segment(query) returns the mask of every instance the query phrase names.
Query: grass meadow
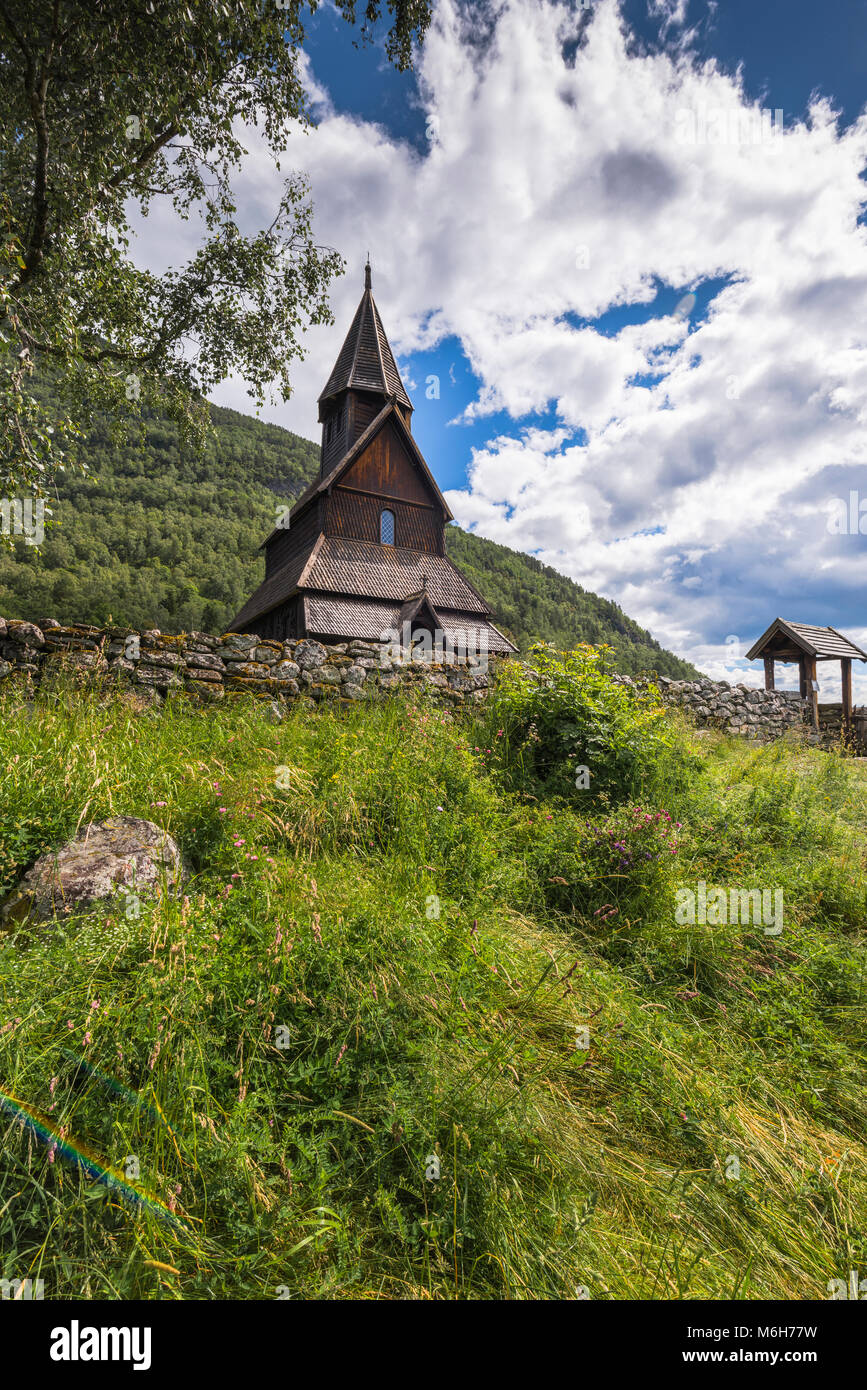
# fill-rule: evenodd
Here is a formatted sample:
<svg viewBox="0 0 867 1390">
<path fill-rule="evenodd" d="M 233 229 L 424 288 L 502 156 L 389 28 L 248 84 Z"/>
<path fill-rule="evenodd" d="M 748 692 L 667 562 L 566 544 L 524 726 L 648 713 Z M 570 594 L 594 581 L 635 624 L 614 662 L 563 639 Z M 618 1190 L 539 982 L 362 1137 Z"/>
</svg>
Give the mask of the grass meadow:
<svg viewBox="0 0 867 1390">
<path fill-rule="evenodd" d="M 182 895 L 129 900 L 0 933 L 0 1267 L 5 1278 L 43 1278 L 47 1299 L 824 1299 L 831 1280 L 867 1275 L 867 1089 L 865 1085 L 865 792 L 861 764 L 792 740 L 761 748 L 689 727 L 613 685 L 595 654 L 586 649 L 506 679 L 486 706 L 455 710 L 405 698 L 344 708 L 291 708 L 278 725 L 250 698 L 201 709 L 178 697 L 145 709 L 129 694 L 48 684 L 34 697 L 0 693 L 0 893 L 7 893 L 34 858 L 108 815 L 138 815 L 163 825 L 179 843 L 190 871 Z M 697 884 L 784 890 L 784 929 L 772 936 L 758 923 L 678 923 L 676 893 Z M 102 1175 L 124 1171 L 142 1203 Z M 576 786 L 575 765 L 589 768 L 589 787 Z"/>
</svg>

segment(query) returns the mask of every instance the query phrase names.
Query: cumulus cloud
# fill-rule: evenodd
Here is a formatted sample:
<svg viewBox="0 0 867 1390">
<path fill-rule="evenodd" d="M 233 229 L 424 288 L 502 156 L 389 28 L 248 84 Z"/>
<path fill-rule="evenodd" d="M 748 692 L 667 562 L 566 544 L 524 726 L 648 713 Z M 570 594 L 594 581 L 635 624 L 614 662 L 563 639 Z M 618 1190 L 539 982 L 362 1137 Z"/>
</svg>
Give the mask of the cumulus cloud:
<svg viewBox="0 0 867 1390">
<path fill-rule="evenodd" d="M 502 0 L 481 44 L 467 42 L 477 9 L 442 0 L 420 61 L 419 91 L 433 139 L 423 155 L 374 124 L 336 112 L 308 70 L 321 123 L 299 143 L 298 160 L 310 174 L 319 238 L 349 254 L 352 270 L 333 295 L 337 323 L 346 324 L 358 298 L 360 264 L 368 248 L 374 252 L 376 288 L 396 351 L 405 358 L 455 336 L 479 381 L 474 400 L 455 397 L 455 415 L 478 424 L 497 412 L 509 416 L 468 459 L 467 482 L 447 498 L 460 524 L 539 558 L 616 601 L 664 642 L 715 675 L 743 676 L 736 657 L 777 616 L 831 624 L 864 637 L 865 542 L 828 530 L 827 501 L 861 486 L 867 453 L 867 244 L 859 218 L 865 194 L 867 116 L 843 130 L 826 100 L 775 130 L 734 76 L 693 57 L 682 0 L 654 0 L 669 42 L 653 53 L 632 42 L 616 0 L 599 0 L 589 12 L 544 0 Z M 271 416 L 309 435 L 316 396 L 336 354 L 333 331 L 313 330 L 292 401 Z M 254 144 L 238 190 L 254 217 L 266 206 L 278 179 Z M 681 294 L 714 285 L 711 301 L 691 315 L 660 314 L 653 305 L 660 284 Z M 643 321 L 617 327 L 616 310 L 640 304 Z M 245 409 L 242 383 L 228 383 L 219 399 Z"/>
</svg>

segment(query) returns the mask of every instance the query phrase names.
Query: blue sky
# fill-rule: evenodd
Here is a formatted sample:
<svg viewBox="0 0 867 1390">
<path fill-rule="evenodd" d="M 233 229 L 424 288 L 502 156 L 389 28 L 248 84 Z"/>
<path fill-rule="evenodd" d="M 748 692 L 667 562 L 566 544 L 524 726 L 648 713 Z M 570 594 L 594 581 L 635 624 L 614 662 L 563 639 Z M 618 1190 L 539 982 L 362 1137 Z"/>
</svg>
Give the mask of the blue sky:
<svg viewBox="0 0 867 1390">
<path fill-rule="evenodd" d="M 316 437 L 316 401 L 361 293 L 363 257 L 372 254 L 374 293 L 415 406 L 415 434 L 461 525 L 539 558 L 619 603 L 661 641 L 716 676 L 758 682 L 761 674 L 738 657 L 775 616 L 832 624 L 867 642 L 865 537 L 829 530 L 828 508 L 855 488 L 867 500 L 867 237 L 864 225 L 867 149 L 867 0 L 831 0 L 822 6 L 693 0 L 596 0 L 589 10 L 554 0 L 503 0 L 495 7 L 438 0 L 434 23 L 413 74 L 394 73 L 378 46 L 354 49 L 351 31 L 329 5 L 309 23 L 306 75 L 318 127 L 298 138 L 296 162 L 310 177 L 318 237 L 345 256 L 348 273 L 333 288 L 334 328 L 312 330 L 292 398 L 261 413 L 309 437 Z M 280 181 L 253 138 L 237 192 L 249 222 L 263 224 Z M 250 411 L 242 382 L 229 381 L 214 399 Z M 761 108 L 784 111 L 782 131 L 761 125 Z M 479 42 L 481 15 L 488 14 L 487 43 Z"/>
</svg>

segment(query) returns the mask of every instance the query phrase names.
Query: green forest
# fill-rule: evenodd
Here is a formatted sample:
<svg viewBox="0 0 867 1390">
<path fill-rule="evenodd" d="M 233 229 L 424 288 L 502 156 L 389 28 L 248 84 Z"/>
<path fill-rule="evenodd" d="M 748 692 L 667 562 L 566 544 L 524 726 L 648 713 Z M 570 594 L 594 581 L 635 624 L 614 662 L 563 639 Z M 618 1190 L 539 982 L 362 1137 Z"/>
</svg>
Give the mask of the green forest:
<svg viewBox="0 0 867 1390">
<path fill-rule="evenodd" d="M 28 545 L 22 537 L 0 551 L 0 612 L 4 617 L 123 624 L 166 631 L 223 631 L 265 573 L 260 545 L 276 521 L 277 507 L 301 493 L 319 466 L 319 446 L 284 429 L 225 408 L 211 407 L 215 433 L 201 456 L 180 447 L 177 429 L 171 421 L 146 413 L 134 442 L 117 443 L 107 421 L 98 424 L 81 446 L 80 458 L 87 468 L 60 473 L 42 547 Z M 611 644 L 616 668 L 628 674 L 650 669 L 676 678 L 695 675 L 694 667 L 665 650 L 613 602 L 600 598 L 535 559 L 451 526 L 447 532 L 447 552 L 493 607 L 495 620 L 523 650 L 540 639 L 567 650 L 582 642 Z"/>
</svg>

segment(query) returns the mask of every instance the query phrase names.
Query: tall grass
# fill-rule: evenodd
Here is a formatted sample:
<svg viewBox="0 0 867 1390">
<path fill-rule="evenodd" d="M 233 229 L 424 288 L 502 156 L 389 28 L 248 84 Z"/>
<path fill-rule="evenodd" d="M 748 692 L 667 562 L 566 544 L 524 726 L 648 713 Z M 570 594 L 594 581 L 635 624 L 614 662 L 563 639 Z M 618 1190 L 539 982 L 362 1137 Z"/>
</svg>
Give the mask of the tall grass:
<svg viewBox="0 0 867 1390">
<path fill-rule="evenodd" d="M 52 688 L 26 703 L 10 692 L 0 696 L 0 891 L 7 891 L 37 854 L 62 843 L 84 823 L 123 813 L 153 819 L 178 839 L 191 872 L 182 897 L 143 901 L 137 918 L 122 903 L 0 936 L 0 1086 L 109 1165 L 136 1158 L 140 1183 L 172 1210 L 175 1222 L 124 1204 L 117 1194 L 63 1161 L 9 1115 L 0 1115 L 0 1259 L 5 1277 L 43 1277 L 47 1298 L 571 1298 L 584 1287 L 592 1298 L 826 1298 L 828 1281 L 867 1264 L 864 1059 L 864 793 L 856 765 L 816 750 L 780 745 L 757 751 L 715 735 L 698 745 L 680 728 L 656 723 L 643 796 L 628 786 L 591 795 L 528 770 L 498 706 L 457 715 L 403 700 L 364 708 L 295 710 L 274 726 L 254 701 L 198 710 L 179 699 L 146 711 L 124 696 Z M 674 892 L 701 879 L 720 885 L 785 887 L 787 920 L 779 938 L 754 925 L 676 926 Z"/>
</svg>

